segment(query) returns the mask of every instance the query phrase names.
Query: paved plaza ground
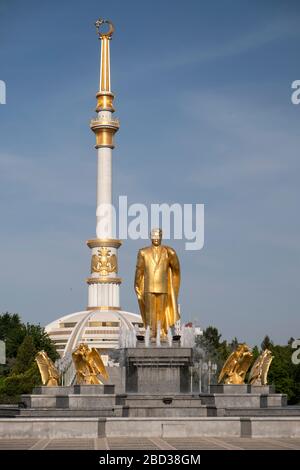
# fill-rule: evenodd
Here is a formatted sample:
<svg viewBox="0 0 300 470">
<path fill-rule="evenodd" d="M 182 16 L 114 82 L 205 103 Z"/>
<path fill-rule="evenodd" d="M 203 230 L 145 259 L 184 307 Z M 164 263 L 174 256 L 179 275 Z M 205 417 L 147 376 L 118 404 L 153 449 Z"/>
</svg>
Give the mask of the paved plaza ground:
<svg viewBox="0 0 300 470">
<path fill-rule="evenodd" d="M 94 439 L 43 439 L 39 440 L 35 439 L 0 439 L 0 450 L 12 450 L 16 449 L 29 450 L 65 450 L 69 449 L 76 450 L 161 450 L 256 450 L 300 450 L 300 438 L 265 439 L 251 438 L 170 438 L 166 439 L 158 438 L 96 438 Z"/>
</svg>

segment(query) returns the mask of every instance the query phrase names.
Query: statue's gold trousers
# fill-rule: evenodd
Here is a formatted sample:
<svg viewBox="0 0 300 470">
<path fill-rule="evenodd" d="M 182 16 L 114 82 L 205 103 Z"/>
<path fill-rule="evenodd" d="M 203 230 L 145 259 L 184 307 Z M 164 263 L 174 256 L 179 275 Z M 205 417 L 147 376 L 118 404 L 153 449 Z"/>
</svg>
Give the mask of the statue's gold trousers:
<svg viewBox="0 0 300 470">
<path fill-rule="evenodd" d="M 160 322 L 161 328 L 164 326 L 165 313 L 167 305 L 168 295 L 164 293 L 151 293 L 145 292 L 145 311 L 147 323 L 150 327 L 151 335 L 152 338 L 155 338 L 157 334 L 157 324 L 159 320 Z M 161 333 L 163 336 L 163 330 L 161 329 Z"/>
</svg>

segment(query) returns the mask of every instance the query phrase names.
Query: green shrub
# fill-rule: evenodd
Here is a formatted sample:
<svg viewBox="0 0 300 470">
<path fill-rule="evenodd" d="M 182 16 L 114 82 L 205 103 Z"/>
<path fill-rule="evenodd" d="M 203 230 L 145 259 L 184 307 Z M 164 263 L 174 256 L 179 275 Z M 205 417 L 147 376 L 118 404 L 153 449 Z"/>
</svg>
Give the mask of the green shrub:
<svg viewBox="0 0 300 470">
<path fill-rule="evenodd" d="M 35 386 L 40 385 L 41 383 L 40 375 L 36 364 L 33 364 L 30 369 L 23 373 L 17 374 L 13 374 L 5 378 L 0 381 L 0 398 L 1 402 L 17 402 L 21 394 L 30 394 Z"/>
</svg>

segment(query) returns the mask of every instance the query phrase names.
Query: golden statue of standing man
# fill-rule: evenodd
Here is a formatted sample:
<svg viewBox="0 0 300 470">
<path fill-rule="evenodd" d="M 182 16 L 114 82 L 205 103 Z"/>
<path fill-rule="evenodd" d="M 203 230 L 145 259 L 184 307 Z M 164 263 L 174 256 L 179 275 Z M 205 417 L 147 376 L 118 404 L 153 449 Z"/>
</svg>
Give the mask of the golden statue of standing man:
<svg viewBox="0 0 300 470">
<path fill-rule="evenodd" d="M 137 295 L 142 318 L 145 328 L 150 327 L 151 334 L 151 338 L 155 338 L 157 334 L 157 325 L 159 321 L 160 323 L 162 337 L 166 335 L 169 328 L 173 326 L 177 320 L 179 320 L 178 304 L 177 300 L 180 286 L 180 264 L 175 250 L 167 246 L 161 245 L 162 233 L 162 229 L 152 229 L 151 236 L 152 245 L 141 249 L 138 253 L 135 277 L 135 290 Z"/>
</svg>

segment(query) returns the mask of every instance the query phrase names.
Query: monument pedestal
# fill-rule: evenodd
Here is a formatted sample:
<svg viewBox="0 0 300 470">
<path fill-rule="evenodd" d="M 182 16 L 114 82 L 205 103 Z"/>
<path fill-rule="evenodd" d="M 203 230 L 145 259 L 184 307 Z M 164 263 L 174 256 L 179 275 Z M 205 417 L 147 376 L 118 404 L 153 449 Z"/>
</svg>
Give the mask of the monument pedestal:
<svg viewBox="0 0 300 470">
<path fill-rule="evenodd" d="M 114 384 L 100 384 L 98 385 L 83 385 L 61 386 L 43 386 L 35 387 L 32 393 L 35 395 L 53 395 L 60 396 L 58 395 L 80 394 L 100 395 L 103 394 L 115 394 L 115 388 Z"/>
<path fill-rule="evenodd" d="M 21 399 L 22 403 L 20 407 L 8 410 L 0 405 L 0 438 L 33 438 L 41 439 L 119 437 L 124 436 L 136 438 L 145 437 L 221 437 L 300 437 L 300 407 L 286 407 L 286 396 L 274 393 L 270 386 L 228 385 L 212 385 L 209 394 L 190 394 L 190 367 L 192 359 L 192 348 L 164 347 L 136 348 L 128 348 L 124 350 L 126 361 L 126 393 L 114 393 L 114 384 L 96 385 L 76 385 L 68 387 L 36 387 L 31 395 L 23 395 Z"/>
<path fill-rule="evenodd" d="M 126 371 L 126 382 L 125 389 L 126 393 L 162 394 L 177 393 L 190 393 L 190 367 L 192 363 L 192 348 L 166 347 L 152 347 L 148 347 L 129 348 L 125 349 Z"/>
<path fill-rule="evenodd" d="M 56 386 L 50 387 L 42 386 L 34 388 L 33 393 L 26 395 L 21 395 L 21 407 L 33 411 L 35 415 L 49 415 L 48 411 L 59 410 L 58 413 L 66 415 L 72 415 L 72 410 L 79 410 L 87 412 L 92 410 L 97 411 L 98 414 L 100 410 L 103 416 L 115 416 L 116 398 L 113 384 L 85 385 L 61 386 Z M 119 406 L 119 414 L 122 414 L 122 410 Z"/>
<path fill-rule="evenodd" d="M 275 407 L 283 407 L 287 406 L 287 398 L 285 394 L 275 393 L 274 387 L 270 385 L 262 385 L 264 386 L 245 384 L 220 384 L 211 386 L 208 394 L 201 394 L 200 396 L 202 403 L 216 406 L 219 415 L 227 414 L 227 410 L 235 409 L 240 411 L 238 413 L 242 415 L 244 410 L 252 409 L 253 413 L 255 414 L 257 410 Z"/>
<path fill-rule="evenodd" d="M 241 394 L 267 394 L 274 393 L 274 387 L 270 385 L 265 385 L 235 384 L 219 384 L 217 385 L 210 385 L 210 390 L 209 390 L 211 394 L 218 394 L 220 393 L 228 395 Z"/>
</svg>

